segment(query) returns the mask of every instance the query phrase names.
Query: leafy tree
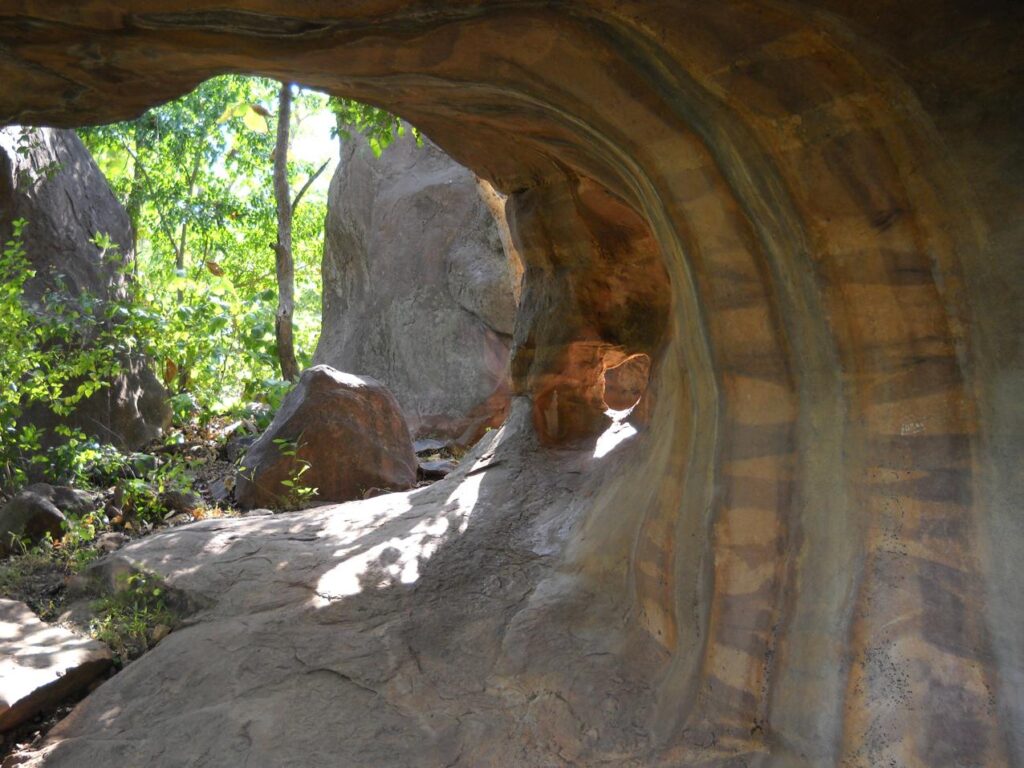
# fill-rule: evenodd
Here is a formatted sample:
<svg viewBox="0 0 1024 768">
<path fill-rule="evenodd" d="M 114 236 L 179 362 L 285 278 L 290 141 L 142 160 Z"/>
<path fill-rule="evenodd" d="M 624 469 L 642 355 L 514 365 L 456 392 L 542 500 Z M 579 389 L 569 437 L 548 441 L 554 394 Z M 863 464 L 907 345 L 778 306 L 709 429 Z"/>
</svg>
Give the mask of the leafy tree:
<svg viewBox="0 0 1024 768">
<path fill-rule="evenodd" d="M 311 114 L 328 109 L 335 114 L 335 134 L 345 140 L 353 129 L 364 133 L 378 155 L 406 128 L 395 116 L 377 108 L 264 79 L 230 75 L 211 79 L 184 97 L 150 111 L 136 120 L 79 131 L 131 216 L 136 240 L 137 302 L 152 320 L 151 351 L 182 415 L 190 408 L 221 410 L 240 398 L 254 398 L 272 389 L 277 375 L 292 381 L 311 358 L 320 326 L 320 272 L 326 200 L 310 186 L 326 166 L 294 158 L 287 148 L 295 125 Z"/>
<path fill-rule="evenodd" d="M 276 370 L 274 265 L 277 230 L 270 158 L 275 154 L 271 107 L 280 88 L 276 82 L 259 78 L 224 76 L 208 81 L 186 96 L 149 112 L 136 120 L 80 131 L 132 218 L 137 241 L 139 301 L 159 321 L 152 343 L 165 383 L 179 396 L 178 403 L 194 402 L 195 407 L 221 409 L 239 397 L 253 397 L 265 391 Z M 294 250 L 301 280 L 297 286 L 295 344 L 298 363 L 305 364 L 312 353 L 319 325 L 319 262 L 326 205 L 323 196 L 314 196 L 293 216 Z M 302 91 L 295 101 L 300 116 L 325 107 L 326 96 Z M 312 163 L 292 161 L 286 165 L 290 182 L 313 175 Z"/>
</svg>

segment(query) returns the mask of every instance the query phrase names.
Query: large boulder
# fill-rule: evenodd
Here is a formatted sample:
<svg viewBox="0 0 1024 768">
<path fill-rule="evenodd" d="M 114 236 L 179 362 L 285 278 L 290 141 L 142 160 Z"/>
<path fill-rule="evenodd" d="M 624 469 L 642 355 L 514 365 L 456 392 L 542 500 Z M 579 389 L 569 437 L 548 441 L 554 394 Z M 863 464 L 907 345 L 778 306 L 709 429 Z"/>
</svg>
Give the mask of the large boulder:
<svg viewBox="0 0 1024 768">
<path fill-rule="evenodd" d="M 399 401 L 415 434 L 473 441 L 486 428 L 503 422 L 509 403 L 509 353 L 515 317 L 518 270 L 503 246 L 503 199 L 429 141 L 418 147 L 409 130 L 377 159 L 360 134 L 343 144 L 341 161 L 331 184 L 323 266 L 323 327 L 314 361 L 373 377 L 385 383 Z"/>
<path fill-rule="evenodd" d="M 72 130 L 12 127 L 0 130 L 0 243 L 11 238 L 14 220 L 21 219 L 28 221 L 21 238 L 35 275 L 27 284 L 24 299 L 38 311 L 45 312 L 43 296 L 58 291 L 62 302 L 74 302 L 88 295 L 106 301 L 122 294 L 126 287 L 123 267 L 133 256 L 133 241 L 130 220 L 85 147 Z M 132 355 L 121 360 L 122 373 L 92 396 L 80 402 L 71 417 L 59 418 L 46 407 L 33 408 L 27 420 L 46 429 L 52 439 L 54 425 L 68 423 L 101 440 L 127 448 L 140 447 L 159 435 L 171 420 L 165 391 L 142 358 Z M 99 233 L 106 234 L 119 249 L 115 255 L 90 242 Z"/>
<path fill-rule="evenodd" d="M 23 489 L 0 508 L 0 554 L 5 554 L 16 548 L 16 542 L 27 540 L 34 544 L 49 535 L 54 539 L 60 539 L 64 534 L 65 514 L 81 515 L 92 510 L 97 506 L 96 497 L 88 492 L 60 486 L 54 486 L 44 483 L 36 483 Z"/>
<path fill-rule="evenodd" d="M 325 365 L 318 365 L 304 371 L 294 390 L 287 396 L 270 426 L 245 455 L 235 490 L 237 502 L 244 508 L 299 506 L 304 499 L 301 489 L 317 488 L 316 499 L 324 501 L 345 501 L 360 498 L 371 488 L 401 490 L 416 484 L 417 463 L 406 422 L 395 398 L 383 385 L 373 379 L 345 374 Z"/>
<path fill-rule="evenodd" d="M 111 650 L 102 643 L 79 636 L 64 628 L 45 624 L 24 604 L 13 600 L 0 599 L 0 734 L 42 713 L 48 712 L 66 699 L 83 691 L 112 665 Z"/>
</svg>

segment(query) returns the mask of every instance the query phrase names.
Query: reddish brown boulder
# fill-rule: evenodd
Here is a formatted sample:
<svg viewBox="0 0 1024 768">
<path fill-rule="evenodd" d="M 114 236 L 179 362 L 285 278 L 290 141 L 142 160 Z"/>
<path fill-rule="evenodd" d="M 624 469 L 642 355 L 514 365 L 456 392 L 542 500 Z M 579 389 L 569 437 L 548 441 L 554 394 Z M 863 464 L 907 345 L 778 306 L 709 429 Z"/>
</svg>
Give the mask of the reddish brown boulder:
<svg viewBox="0 0 1024 768">
<path fill-rule="evenodd" d="M 306 495 L 302 489 L 317 489 L 316 500 L 343 501 L 361 498 L 366 489 L 373 487 L 402 490 L 416 484 L 417 464 L 407 424 L 393 395 L 377 380 L 346 374 L 324 364 L 306 370 L 267 430 L 245 455 L 236 487 L 236 499 L 243 508 L 299 506 Z"/>
</svg>

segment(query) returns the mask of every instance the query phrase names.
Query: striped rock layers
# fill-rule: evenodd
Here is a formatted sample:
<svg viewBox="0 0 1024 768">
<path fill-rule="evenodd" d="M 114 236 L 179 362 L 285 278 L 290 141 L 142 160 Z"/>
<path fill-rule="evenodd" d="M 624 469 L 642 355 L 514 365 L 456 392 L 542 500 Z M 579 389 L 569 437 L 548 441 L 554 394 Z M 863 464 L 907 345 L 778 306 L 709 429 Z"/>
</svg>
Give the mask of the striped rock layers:
<svg viewBox="0 0 1024 768">
<path fill-rule="evenodd" d="M 1023 543 L 1021 454 L 1024 447 L 1021 286 L 1024 273 L 1022 10 L 1012 2 L 722 0 L 718 2 L 371 2 L 351 4 L 249 0 L 210 4 L 170 0 L 22 1 L 0 7 L 1 120 L 75 124 L 130 116 L 221 71 L 255 71 L 385 105 L 424 130 L 439 146 L 508 196 L 507 216 L 526 270 L 512 361 L 514 391 L 527 401 L 537 452 L 580 445 L 605 429 L 603 371 L 635 353 L 651 357 L 650 379 L 625 456 L 572 503 L 580 513 L 557 547 L 538 550 L 578 609 L 535 613 L 551 642 L 512 662 L 506 645 L 496 652 L 521 686 L 535 685 L 520 736 L 551 763 L 665 765 L 1004 765 L 1024 761 L 1024 599 L 1017 557 Z M 606 735 L 615 705 L 594 699 L 598 678 L 580 675 L 543 689 L 539 669 L 569 668 L 570 639 L 597 632 L 607 640 L 602 653 L 639 679 L 632 723 Z M 458 752 L 466 765 L 503 765 L 509 753 L 477 732 Z M 562 701 L 580 722 L 574 747 L 541 708 Z"/>
</svg>

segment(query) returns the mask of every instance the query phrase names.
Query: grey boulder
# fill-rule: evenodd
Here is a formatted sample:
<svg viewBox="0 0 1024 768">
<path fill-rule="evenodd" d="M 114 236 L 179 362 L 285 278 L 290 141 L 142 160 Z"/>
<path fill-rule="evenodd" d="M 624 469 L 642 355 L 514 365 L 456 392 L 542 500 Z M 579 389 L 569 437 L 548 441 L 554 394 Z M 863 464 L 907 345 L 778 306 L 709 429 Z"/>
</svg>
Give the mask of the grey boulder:
<svg viewBox="0 0 1024 768">
<path fill-rule="evenodd" d="M 419 147 L 408 131 L 377 159 L 359 134 L 343 144 L 341 161 L 331 184 L 323 263 L 323 324 L 315 361 L 381 381 L 394 393 L 415 436 L 437 436 L 465 444 L 475 441 L 488 426 L 498 426 L 507 414 L 510 394 L 509 361 L 520 272 L 519 262 L 505 236 L 504 199 L 428 141 Z"/>
<path fill-rule="evenodd" d="M 24 488 L 0 509 L 0 555 L 16 550 L 18 541 L 27 540 L 34 545 L 49 535 L 54 539 L 60 539 L 64 534 L 66 515 L 81 515 L 93 510 L 97 504 L 96 497 L 86 492 L 66 487 L 37 483 Z"/>
<path fill-rule="evenodd" d="M 62 301 L 75 301 L 87 294 L 105 301 L 123 295 L 128 285 L 122 269 L 133 257 L 133 240 L 130 219 L 75 131 L 46 128 L 0 128 L 0 244 L 11 239 L 14 220 L 24 219 L 27 223 L 21 238 L 35 275 L 27 284 L 23 300 L 38 312 L 45 312 L 43 297 L 47 292 L 59 291 Z M 69 418 L 58 417 L 43 405 L 37 405 L 25 416 L 28 422 L 46 428 L 45 439 L 53 443 L 53 427 L 63 423 L 72 425 L 92 436 L 122 448 L 139 448 L 159 436 L 171 421 L 165 390 L 140 355 L 125 355 L 120 361 L 122 371 L 105 387 L 79 403 Z M 117 245 L 117 253 L 105 252 L 91 241 L 99 233 L 106 235 Z"/>
</svg>

